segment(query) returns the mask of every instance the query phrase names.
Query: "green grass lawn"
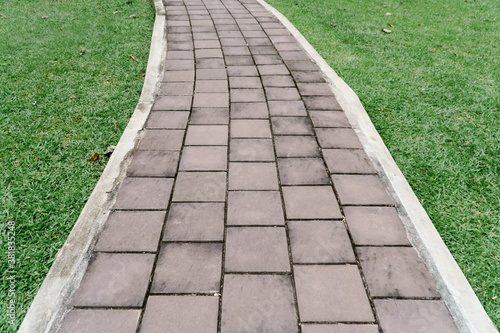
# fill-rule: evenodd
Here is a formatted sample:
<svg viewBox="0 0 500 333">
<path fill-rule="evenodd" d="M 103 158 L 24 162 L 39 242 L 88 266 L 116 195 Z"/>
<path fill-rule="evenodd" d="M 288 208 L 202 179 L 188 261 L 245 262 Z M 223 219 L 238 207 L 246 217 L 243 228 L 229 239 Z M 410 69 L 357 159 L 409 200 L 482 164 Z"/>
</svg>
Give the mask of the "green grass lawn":
<svg viewBox="0 0 500 333">
<path fill-rule="evenodd" d="M 500 2 L 496 0 L 430 0 L 426 1 L 364 0 L 266 0 L 290 20 L 331 66 L 356 92 L 397 163 L 426 210 L 493 321 L 500 327 L 500 57 Z M 381 29 L 390 29 L 391 33 L 384 33 Z"/>
<path fill-rule="evenodd" d="M 108 146 L 117 143 L 138 101 L 144 80 L 154 19 L 154 6 L 152 0 L 0 0 L 0 219 L 1 223 L 0 232 L 0 271 L 2 275 L 0 313 L 0 332 L 12 332 L 16 331 L 52 263 L 57 252 L 65 241 L 107 162 L 107 157 L 95 162 L 88 161 L 94 152 L 102 154 Z M 8 250 L 8 226 L 15 223 L 15 274 L 5 272 L 10 269 L 7 260 Z M 14 325 L 9 324 L 7 314 L 9 297 L 10 275 L 15 277 L 15 297 L 17 317 Z"/>
</svg>

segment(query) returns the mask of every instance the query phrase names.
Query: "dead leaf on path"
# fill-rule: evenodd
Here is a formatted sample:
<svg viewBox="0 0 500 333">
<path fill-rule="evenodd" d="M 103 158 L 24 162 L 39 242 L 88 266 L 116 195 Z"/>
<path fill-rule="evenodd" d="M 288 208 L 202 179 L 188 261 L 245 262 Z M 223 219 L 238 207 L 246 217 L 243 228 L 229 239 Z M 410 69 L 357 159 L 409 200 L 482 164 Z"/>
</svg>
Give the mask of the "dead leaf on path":
<svg viewBox="0 0 500 333">
<path fill-rule="evenodd" d="M 387 26 L 391 27 L 395 27 L 395 26 L 391 24 L 387 24 Z"/>
<path fill-rule="evenodd" d="M 133 55 L 129 55 L 129 57 L 131 57 L 134 61 L 135 59 L 135 57 Z"/>
<path fill-rule="evenodd" d="M 93 153 L 90 159 L 90 161 L 95 161 L 99 160 L 100 156 L 98 153 Z"/>
<path fill-rule="evenodd" d="M 106 151 L 104 153 L 105 156 L 107 156 L 111 155 L 116 148 L 116 146 L 108 146 Z"/>
<path fill-rule="evenodd" d="M 137 17 L 133 14 L 134 15 L 130 15 L 130 18 L 134 18 Z"/>
<path fill-rule="evenodd" d="M 389 13 L 385 13 L 386 16 L 391 16 L 392 14 L 388 12 Z"/>
<path fill-rule="evenodd" d="M 82 49 L 79 54 L 80 54 L 81 57 L 85 52 L 87 50 L 84 48 L 82 48 Z"/>
<path fill-rule="evenodd" d="M 385 33 L 391 33 L 392 31 L 388 29 L 383 29 L 382 31 Z"/>
</svg>

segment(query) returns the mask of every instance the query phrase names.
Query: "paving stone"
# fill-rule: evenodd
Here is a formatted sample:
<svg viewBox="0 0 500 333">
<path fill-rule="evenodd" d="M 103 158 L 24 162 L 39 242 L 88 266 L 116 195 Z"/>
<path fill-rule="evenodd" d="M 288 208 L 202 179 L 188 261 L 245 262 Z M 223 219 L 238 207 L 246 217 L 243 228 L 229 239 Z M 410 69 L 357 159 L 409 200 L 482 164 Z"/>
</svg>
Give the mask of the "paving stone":
<svg viewBox="0 0 500 333">
<path fill-rule="evenodd" d="M 204 58 L 200 59 L 196 59 L 196 68 L 199 69 L 224 69 L 225 67 L 224 59 L 214 58 Z"/>
<path fill-rule="evenodd" d="M 191 32 L 191 28 L 186 26 L 187 27 L 176 27 L 172 26 L 168 28 L 168 29 L 170 33 L 189 33 Z M 170 51 L 172 51 L 171 49 Z"/>
<path fill-rule="evenodd" d="M 194 41 L 195 49 L 216 49 L 221 47 L 221 45 L 219 41 L 215 40 L 196 40 Z"/>
<path fill-rule="evenodd" d="M 229 107 L 229 93 L 213 93 L 215 92 L 207 93 L 200 93 L 198 92 L 194 94 L 193 106 L 198 108 L 202 107 L 211 108 L 225 108 Z"/>
<path fill-rule="evenodd" d="M 197 80 L 227 80 L 227 74 L 225 69 L 198 69 L 196 72 L 196 76 Z"/>
<path fill-rule="evenodd" d="M 163 241 L 222 241 L 224 230 L 224 203 L 172 203 L 168 215 Z"/>
<path fill-rule="evenodd" d="M 138 323 L 141 311 L 132 309 L 126 310 L 111 310 L 89 309 L 73 309 L 65 316 L 58 333 L 85 333 L 89 332 L 100 333 L 135 333 Z"/>
<path fill-rule="evenodd" d="M 169 20 L 167 23 L 167 26 L 189 26 L 189 20 L 174 21 Z"/>
<path fill-rule="evenodd" d="M 228 126 L 222 125 L 190 125 L 188 128 L 185 143 L 187 145 L 227 145 L 228 135 Z"/>
<path fill-rule="evenodd" d="M 188 147 L 190 146 L 184 148 L 179 168 L 179 170 L 184 171 L 223 171 L 227 170 L 227 146 L 200 146 Z"/>
<path fill-rule="evenodd" d="M 178 96 L 183 96 L 192 95 L 193 93 L 193 82 L 191 81 L 189 82 L 168 82 L 161 85 L 160 90 L 158 94 L 161 96 L 163 95 Z"/>
<path fill-rule="evenodd" d="M 332 96 L 304 96 L 303 99 L 307 109 L 314 110 L 341 111 L 342 109 L 335 98 Z"/>
<path fill-rule="evenodd" d="M 255 65 L 251 56 L 231 56 L 225 55 L 225 59 L 227 67 L 228 66 L 234 66 L 238 65 L 241 66 L 248 65 L 246 66 Z"/>
<path fill-rule="evenodd" d="M 177 171 L 177 167 L 179 156 L 179 151 L 136 151 L 134 155 L 131 163 L 127 169 L 127 176 L 132 177 L 175 177 Z"/>
<path fill-rule="evenodd" d="M 231 92 L 231 101 L 234 102 L 265 102 L 265 97 L 263 89 L 231 89 L 230 94 Z"/>
<path fill-rule="evenodd" d="M 290 34 L 287 29 L 286 30 L 283 26 L 282 28 L 276 28 L 266 29 L 266 33 L 270 36 L 277 35 L 290 35 Z"/>
<path fill-rule="evenodd" d="M 188 41 L 184 42 L 167 42 L 167 48 L 171 50 L 179 50 L 177 51 L 184 50 L 192 50 L 194 49 L 192 41 Z"/>
<path fill-rule="evenodd" d="M 380 179 L 375 175 L 333 175 L 332 180 L 337 191 L 342 205 L 393 205 L 394 203 L 391 197 L 390 197 Z"/>
<path fill-rule="evenodd" d="M 327 83 L 298 83 L 297 86 L 302 96 L 316 96 L 320 95 L 325 96 L 330 96 L 333 94 L 330 85 Z"/>
<path fill-rule="evenodd" d="M 262 76 L 262 81 L 265 87 L 294 87 L 295 83 L 290 75 L 273 75 L 271 76 Z"/>
<path fill-rule="evenodd" d="M 282 185 L 312 185 L 331 184 L 322 159 L 320 158 L 278 158 L 279 177 Z"/>
<path fill-rule="evenodd" d="M 229 47 L 223 47 L 223 50 L 224 56 L 246 56 L 244 55 L 250 56 L 250 51 L 248 47 L 246 46 L 233 46 Z M 230 32 L 232 33 L 236 31 L 222 31 L 219 33 Z"/>
<path fill-rule="evenodd" d="M 197 59 L 210 58 L 223 58 L 223 54 L 221 49 L 220 48 L 217 48 L 213 49 L 196 49 L 195 51 L 195 55 Z M 206 42 L 210 42 L 208 41 L 203 41 Z"/>
<path fill-rule="evenodd" d="M 316 133 L 320 145 L 323 149 L 330 148 L 363 148 L 354 130 L 347 128 L 317 128 Z"/>
<path fill-rule="evenodd" d="M 362 324 L 307 324 L 302 326 L 302 332 L 305 333 L 378 333 L 379 331 L 377 325 L 369 324 L 366 325 Z"/>
<path fill-rule="evenodd" d="M 323 149 L 322 151 L 326 163 L 330 172 L 333 173 L 360 174 L 376 174 L 376 171 L 371 161 L 363 149 Z"/>
<path fill-rule="evenodd" d="M 270 161 L 274 162 L 275 159 L 273 145 L 271 139 L 232 139 L 231 141 L 229 161 L 261 161 Z"/>
<path fill-rule="evenodd" d="M 312 136 L 277 136 L 274 138 L 275 144 L 277 157 L 321 157 L 318 145 L 315 138 Z"/>
<path fill-rule="evenodd" d="M 292 75 L 297 83 L 325 83 L 326 81 L 324 77 L 321 72 L 317 71 L 292 71 Z M 283 56 L 283 53 L 280 54 Z"/>
<path fill-rule="evenodd" d="M 271 138 L 271 133 L 269 124 L 269 120 L 243 120 L 237 119 L 231 121 L 231 138 Z"/>
<path fill-rule="evenodd" d="M 227 80 L 198 80 L 196 81 L 196 85 L 195 92 L 198 93 L 228 93 L 228 84 Z"/>
<path fill-rule="evenodd" d="M 224 279 L 224 285 L 222 306 L 221 327 L 221 332 L 226 333 L 276 332 L 298 332 L 291 278 L 289 276 L 277 275 L 226 275 Z"/>
<path fill-rule="evenodd" d="M 355 245 L 410 245 L 406 235 L 406 232 L 402 222 L 397 213 L 396 209 L 392 207 L 344 207 L 344 211 L 347 223 Z"/>
<path fill-rule="evenodd" d="M 168 50 L 166 54 L 166 59 L 167 61 L 172 60 L 179 60 L 194 59 L 194 55 L 193 51 L 174 51 Z"/>
<path fill-rule="evenodd" d="M 216 202 L 221 202 L 225 201 L 226 181 L 226 172 L 179 172 L 178 174 L 172 201 L 191 202 L 205 202 L 209 201 Z"/>
<path fill-rule="evenodd" d="M 155 270 L 151 289 L 151 293 L 215 293 L 220 291 L 222 256 L 222 243 L 167 243 L 162 245 L 159 255 Z"/>
<path fill-rule="evenodd" d="M 283 62 L 280 56 L 276 54 L 271 54 L 261 55 L 255 54 L 254 57 L 255 64 L 260 65 L 270 65 L 283 64 Z"/>
<path fill-rule="evenodd" d="M 259 73 L 258 75 L 257 68 L 254 66 L 228 66 L 227 69 L 229 78 L 230 77 L 258 77 Z"/>
<path fill-rule="evenodd" d="M 225 266 L 225 272 L 290 272 L 290 267 L 285 227 L 232 227 L 227 229 L 226 235 Z"/>
<path fill-rule="evenodd" d="M 190 124 L 193 125 L 225 125 L 229 124 L 229 108 L 193 108 L 191 113 Z"/>
<path fill-rule="evenodd" d="M 288 186 L 282 188 L 287 219 L 329 219 L 342 218 L 342 215 L 338 206 L 333 190 L 330 186 Z"/>
<path fill-rule="evenodd" d="M 279 51 L 299 51 L 303 50 L 299 43 L 295 42 L 291 43 L 278 43 L 274 44 L 275 48 Z"/>
<path fill-rule="evenodd" d="M 258 69 L 261 75 L 288 75 L 290 74 L 286 66 L 282 65 L 258 65 Z"/>
<path fill-rule="evenodd" d="M 194 40 L 218 40 L 219 38 L 216 32 L 194 32 L 193 35 Z"/>
<path fill-rule="evenodd" d="M 228 200 L 227 225 L 284 225 L 284 217 L 281 200 L 279 192 L 271 191 L 230 191 L 228 194 Z"/>
<path fill-rule="evenodd" d="M 243 88 L 252 89 L 257 89 L 262 88 L 262 85 L 259 77 L 250 77 L 246 76 L 244 77 L 230 77 L 229 79 L 229 83 L 231 87 L 231 89 L 239 89 Z"/>
<path fill-rule="evenodd" d="M 302 51 L 281 51 L 280 54 L 283 60 L 306 60 L 310 59 L 307 53 Z"/>
<path fill-rule="evenodd" d="M 163 77 L 163 81 L 168 82 L 189 82 L 194 81 L 194 71 L 186 70 L 188 71 L 167 71 L 165 72 Z"/>
<path fill-rule="evenodd" d="M 371 296 L 376 297 L 440 297 L 425 265 L 418 255 L 415 249 L 411 247 L 358 247 L 357 251 L 360 259 L 360 263 L 366 279 Z"/>
<path fill-rule="evenodd" d="M 184 130 L 145 130 L 144 134 L 139 143 L 138 150 L 178 150 L 181 148 L 184 136 Z"/>
<path fill-rule="evenodd" d="M 192 100 L 191 96 L 158 96 L 153 106 L 153 110 L 170 110 L 189 111 L 191 108 L 191 100 Z"/>
<path fill-rule="evenodd" d="M 79 287 L 74 294 L 71 304 L 75 306 L 114 307 L 141 307 L 147 290 L 149 279 L 153 266 L 155 254 L 107 253 L 97 253 L 92 256 L 89 262 L 89 265 L 83 277 Z"/>
<path fill-rule="evenodd" d="M 242 34 L 246 37 L 244 38 L 263 38 L 267 36 L 264 31 L 258 30 L 242 30 Z"/>
<path fill-rule="evenodd" d="M 226 47 L 233 46 L 245 46 L 247 45 L 245 39 L 243 38 L 221 38 L 221 42 L 222 46 Z M 235 26 L 235 29 L 237 29 L 237 26 Z"/>
<path fill-rule="evenodd" d="M 146 124 L 146 128 L 159 129 L 185 129 L 189 118 L 189 112 L 183 111 L 152 111 L 148 119 Z"/>
<path fill-rule="evenodd" d="M 272 45 L 271 41 L 267 38 L 247 38 L 247 40 L 246 40 L 249 46 L 270 46 Z"/>
<path fill-rule="evenodd" d="M 297 89 L 295 88 L 266 88 L 266 91 L 267 99 L 271 101 L 273 100 L 276 101 L 288 101 L 295 100 L 300 101 L 300 96 Z"/>
<path fill-rule="evenodd" d="M 291 36 L 282 36 L 276 35 L 278 36 L 270 36 L 270 40 L 274 43 L 287 43 L 294 42 L 296 41 L 295 37 Z"/>
<path fill-rule="evenodd" d="M 116 201 L 114 205 L 114 209 L 140 209 L 144 210 L 153 209 L 165 209 L 167 208 L 173 183 L 173 178 L 125 178 L 118 192 Z"/>
<path fill-rule="evenodd" d="M 306 117 L 272 117 L 271 122 L 273 127 L 273 131 L 275 135 L 313 135 L 313 132 L 310 120 Z"/>
<path fill-rule="evenodd" d="M 453 333 L 459 332 L 456 327 L 445 305 L 442 301 L 432 300 L 403 300 L 391 299 L 381 300 L 374 300 L 375 306 L 380 322 L 381 327 L 383 331 L 388 333 L 403 332 L 421 333 L 428 332 Z"/>
<path fill-rule="evenodd" d="M 249 163 L 230 162 L 229 169 L 229 190 L 278 190 L 279 188 L 275 163 Z"/>
<path fill-rule="evenodd" d="M 219 304 L 219 297 L 209 296 L 184 296 L 149 296 L 141 326 L 140 333 L 163 333 L 167 327 L 170 332 L 185 332 L 212 333 L 217 331 L 218 312 Z"/>
<path fill-rule="evenodd" d="M 165 212 L 157 211 L 144 211 L 140 212 L 130 211 L 115 211 L 109 217 L 95 247 L 95 251 L 100 251 L 117 252 L 121 251 L 138 252 L 153 252 L 157 251 L 158 243 L 162 229 L 165 216 Z"/>
<path fill-rule="evenodd" d="M 267 104 L 263 102 L 259 103 L 231 103 L 231 118 L 241 118 L 252 119 L 250 118 L 259 119 L 264 119 L 262 118 L 268 119 L 269 117 L 268 111 Z M 269 127 L 269 123 L 267 120 L 267 127 Z"/>
<path fill-rule="evenodd" d="M 242 35 L 240 31 L 235 30 L 233 31 L 220 31 L 219 33 L 219 37 L 222 38 L 233 38 L 242 37 Z"/>
<path fill-rule="evenodd" d="M 374 320 L 370 304 L 361 279 L 357 265 L 314 265 L 302 266 L 294 265 L 294 271 L 299 313 L 301 320 L 306 322 L 310 321 L 353 322 L 368 322 Z"/>
<path fill-rule="evenodd" d="M 194 61 L 193 59 L 189 59 L 187 60 L 170 60 L 165 63 L 165 70 L 194 70 Z M 190 34 L 189 36 L 188 34 L 188 38 L 191 38 Z"/>
<path fill-rule="evenodd" d="M 349 128 L 351 127 L 349 121 L 343 112 L 331 111 L 309 111 L 309 114 L 313 123 L 316 128 L 327 127 L 342 127 Z"/>
<path fill-rule="evenodd" d="M 289 229 L 289 233 L 292 255 L 294 264 L 299 263 L 352 263 L 356 264 L 356 260 L 354 254 L 347 231 L 342 221 L 289 221 L 287 224 Z"/>
</svg>

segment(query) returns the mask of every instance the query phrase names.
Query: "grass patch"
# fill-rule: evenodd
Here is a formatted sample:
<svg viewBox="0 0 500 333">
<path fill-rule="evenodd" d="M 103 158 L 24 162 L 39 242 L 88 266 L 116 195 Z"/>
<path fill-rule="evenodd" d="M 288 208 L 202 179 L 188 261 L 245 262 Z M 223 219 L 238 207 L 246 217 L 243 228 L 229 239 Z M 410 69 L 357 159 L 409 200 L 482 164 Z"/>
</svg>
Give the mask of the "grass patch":
<svg viewBox="0 0 500 333">
<path fill-rule="evenodd" d="M 0 292 L 2 296 L 0 322 L 0 332 L 15 332 L 52 264 L 56 253 L 64 243 L 105 166 L 107 159 L 91 162 L 90 157 L 94 152 L 103 153 L 108 145 L 116 145 L 138 101 L 144 80 L 154 19 L 154 6 L 152 0 L 28 0 L 0 1 L 0 105 L 0 189 L 0 243 L 2 282 Z M 10 281 L 6 278 L 15 276 L 16 319 L 13 325 L 9 324 L 8 307 Z M 15 247 L 16 263 L 14 269 L 9 269 L 7 228 L 15 223 Z"/>
<path fill-rule="evenodd" d="M 356 92 L 398 165 L 407 179 L 495 324 L 500 327 L 500 190 L 499 186 L 500 128 L 500 90 L 498 73 L 500 69 L 500 8 L 498 0 L 440 0 L 418 1 L 376 0 L 372 1 L 350 0 L 266 0 L 290 20 L 323 57 Z M 381 29 L 389 29 L 392 33 L 384 33 Z"/>
</svg>

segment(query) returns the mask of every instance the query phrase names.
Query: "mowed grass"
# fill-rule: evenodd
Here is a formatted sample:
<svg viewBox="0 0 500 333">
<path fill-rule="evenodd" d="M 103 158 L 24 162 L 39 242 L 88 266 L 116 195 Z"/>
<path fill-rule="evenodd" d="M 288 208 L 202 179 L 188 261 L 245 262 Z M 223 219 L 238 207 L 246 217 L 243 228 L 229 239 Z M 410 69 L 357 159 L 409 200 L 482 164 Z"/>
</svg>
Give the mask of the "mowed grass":
<svg viewBox="0 0 500 333">
<path fill-rule="evenodd" d="M 64 243 L 105 166 L 107 157 L 94 162 L 88 161 L 94 152 L 103 153 L 109 145 L 116 145 L 138 101 L 144 80 L 154 19 L 154 3 L 150 0 L 72 0 L 48 1 L 40 0 L 0 0 L 0 220 L 1 250 L 0 271 L 2 275 L 0 314 L 0 332 L 16 331 L 52 263 L 57 252 Z M 15 280 L 16 320 L 13 326 L 8 321 L 7 312 L 9 283 L 6 279 L 11 273 L 5 274 L 8 268 L 7 225 L 15 222 L 16 267 Z"/>
<path fill-rule="evenodd" d="M 500 327 L 500 84 L 500 2 L 496 0 L 431 0 L 425 1 L 367 0 L 266 0 L 290 20 L 332 67 L 356 92 L 394 158 L 418 197 L 494 323 Z M 391 33 L 384 33 L 381 29 L 390 29 Z"/>
</svg>

